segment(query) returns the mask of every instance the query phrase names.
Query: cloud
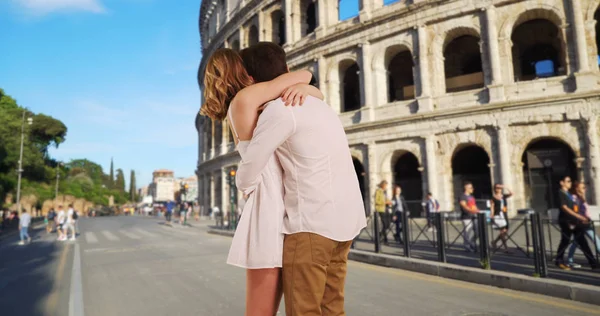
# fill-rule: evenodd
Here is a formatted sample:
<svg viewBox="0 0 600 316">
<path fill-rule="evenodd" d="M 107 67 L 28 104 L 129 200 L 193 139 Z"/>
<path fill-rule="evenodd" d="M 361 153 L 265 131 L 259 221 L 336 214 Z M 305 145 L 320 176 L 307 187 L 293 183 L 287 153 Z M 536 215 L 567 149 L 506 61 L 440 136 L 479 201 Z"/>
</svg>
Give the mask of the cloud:
<svg viewBox="0 0 600 316">
<path fill-rule="evenodd" d="M 105 8 L 99 0 L 13 0 L 14 3 L 25 10 L 29 13 L 35 15 L 44 15 L 57 12 L 88 12 L 97 14 L 106 12 Z"/>
</svg>

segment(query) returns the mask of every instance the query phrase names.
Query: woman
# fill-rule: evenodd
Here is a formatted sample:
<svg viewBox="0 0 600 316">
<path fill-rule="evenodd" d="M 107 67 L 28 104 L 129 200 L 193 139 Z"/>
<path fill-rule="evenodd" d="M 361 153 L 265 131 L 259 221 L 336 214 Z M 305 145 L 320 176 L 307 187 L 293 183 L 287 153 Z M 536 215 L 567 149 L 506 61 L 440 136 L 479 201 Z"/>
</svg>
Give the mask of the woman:
<svg viewBox="0 0 600 316">
<path fill-rule="evenodd" d="M 589 207 L 585 198 L 586 192 L 586 187 L 584 183 L 576 181 L 571 191 L 573 201 L 577 207 L 577 213 L 587 218 L 591 221 Z M 567 261 L 570 268 L 581 268 L 581 265 L 574 263 L 573 257 L 575 252 L 577 248 L 577 243 L 573 242 L 570 247 L 568 253 L 568 257 Z M 584 232 L 591 240 L 595 241 L 596 251 L 600 253 L 600 238 L 594 231 L 591 225 Z"/>
<path fill-rule="evenodd" d="M 504 186 L 501 184 L 496 184 L 494 187 L 494 191 L 491 202 L 491 207 L 492 213 L 491 215 L 493 220 L 494 228 L 498 229 L 500 232 L 498 236 L 492 243 L 492 248 L 496 249 L 498 241 L 501 241 L 504 248 L 504 253 L 510 253 L 507 244 L 509 224 L 507 214 L 507 199 L 512 196 L 512 192 L 508 189 L 506 189 L 507 193 L 504 193 Z"/>
<path fill-rule="evenodd" d="M 392 201 L 392 213 L 393 215 L 392 220 L 395 225 L 396 230 L 394 234 L 395 241 L 399 243 L 403 243 L 401 235 L 402 229 L 402 212 L 408 211 L 408 208 L 406 202 L 401 194 L 402 190 L 400 186 L 396 185 L 394 187 Z"/>
<path fill-rule="evenodd" d="M 274 155 L 261 175 L 261 182 L 247 200 L 229 252 L 227 263 L 247 269 L 246 306 L 246 315 L 253 316 L 276 315 L 281 297 L 281 275 L 283 240 L 281 230 L 284 214 L 282 172 L 281 167 Z M 214 120 L 223 120 L 227 117 L 239 153 L 243 157 L 248 144 L 251 139 L 262 105 L 281 96 L 287 104 L 301 103 L 307 94 L 323 99 L 319 90 L 307 85 L 313 75 L 307 71 L 301 71 L 285 74 L 271 81 L 254 84 L 252 78 L 247 74 L 241 58 L 235 51 L 228 49 L 219 49 L 208 60 L 204 80 L 204 103 L 200 112 Z"/>
</svg>

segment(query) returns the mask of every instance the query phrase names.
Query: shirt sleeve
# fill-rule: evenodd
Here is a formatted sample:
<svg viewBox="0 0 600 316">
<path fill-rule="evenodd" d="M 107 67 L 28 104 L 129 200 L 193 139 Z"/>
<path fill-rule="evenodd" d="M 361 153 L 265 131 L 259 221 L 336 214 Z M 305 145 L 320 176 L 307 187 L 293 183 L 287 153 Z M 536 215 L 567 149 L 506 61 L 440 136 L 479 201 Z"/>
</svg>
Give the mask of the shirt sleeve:
<svg viewBox="0 0 600 316">
<path fill-rule="evenodd" d="M 286 107 L 280 99 L 269 103 L 259 117 L 253 136 L 245 151 L 240 153 L 242 160 L 237 171 L 236 182 L 237 188 L 246 194 L 253 192 L 261 179 L 261 173 L 267 165 L 269 160 L 276 150 L 281 145 L 295 132 L 296 126 L 294 115 L 291 107 Z"/>
<path fill-rule="evenodd" d="M 560 211 L 563 212 L 564 212 L 564 209 L 561 207 L 564 206 L 569 207 L 569 203 L 568 203 L 566 194 L 559 193 L 559 197 Z"/>
</svg>

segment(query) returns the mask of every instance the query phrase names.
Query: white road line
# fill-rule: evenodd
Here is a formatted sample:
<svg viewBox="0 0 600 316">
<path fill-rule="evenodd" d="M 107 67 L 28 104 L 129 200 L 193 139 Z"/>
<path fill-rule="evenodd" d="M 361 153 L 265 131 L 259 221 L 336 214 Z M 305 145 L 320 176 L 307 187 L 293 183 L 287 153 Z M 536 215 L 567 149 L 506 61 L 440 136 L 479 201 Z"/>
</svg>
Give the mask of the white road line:
<svg viewBox="0 0 600 316">
<path fill-rule="evenodd" d="M 74 258 L 72 270 L 70 291 L 69 304 L 69 316 L 84 316 L 84 308 L 82 288 L 82 279 L 81 262 L 79 244 L 75 244 Z"/>
<path fill-rule="evenodd" d="M 141 237 L 137 235 L 126 230 L 119 230 L 119 233 L 129 238 L 134 239 L 141 239 Z"/>
<path fill-rule="evenodd" d="M 188 230 L 190 228 L 184 227 L 176 227 L 174 224 L 173 227 L 163 226 L 162 227 L 167 230 L 176 234 L 179 233 L 187 235 L 198 235 L 192 231 Z"/>
<path fill-rule="evenodd" d="M 157 235 L 153 233 L 148 232 L 148 231 L 137 228 L 132 230 L 146 237 L 157 237 Z"/>
<path fill-rule="evenodd" d="M 98 240 L 96 236 L 93 232 L 86 232 L 85 234 L 85 238 L 87 243 L 98 243 Z"/>
<path fill-rule="evenodd" d="M 119 241 L 120 239 L 120 238 L 108 231 L 102 231 L 102 233 L 108 240 L 113 241 Z"/>
</svg>

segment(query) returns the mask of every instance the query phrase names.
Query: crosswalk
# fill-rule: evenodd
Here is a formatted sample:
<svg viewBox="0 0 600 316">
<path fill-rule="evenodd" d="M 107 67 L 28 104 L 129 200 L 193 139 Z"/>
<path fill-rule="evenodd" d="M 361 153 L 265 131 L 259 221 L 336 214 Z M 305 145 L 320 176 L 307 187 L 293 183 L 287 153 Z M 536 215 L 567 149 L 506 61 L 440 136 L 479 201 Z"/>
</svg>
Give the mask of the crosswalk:
<svg viewBox="0 0 600 316">
<path fill-rule="evenodd" d="M 140 228 L 122 229 L 114 231 L 104 230 L 93 232 L 87 232 L 83 233 L 83 240 L 88 244 L 97 244 L 103 242 L 118 242 L 124 240 L 138 240 L 162 238 L 167 238 L 177 236 L 199 236 L 202 232 L 195 229 L 166 227 L 166 226 L 160 229 L 151 231 Z"/>
</svg>

